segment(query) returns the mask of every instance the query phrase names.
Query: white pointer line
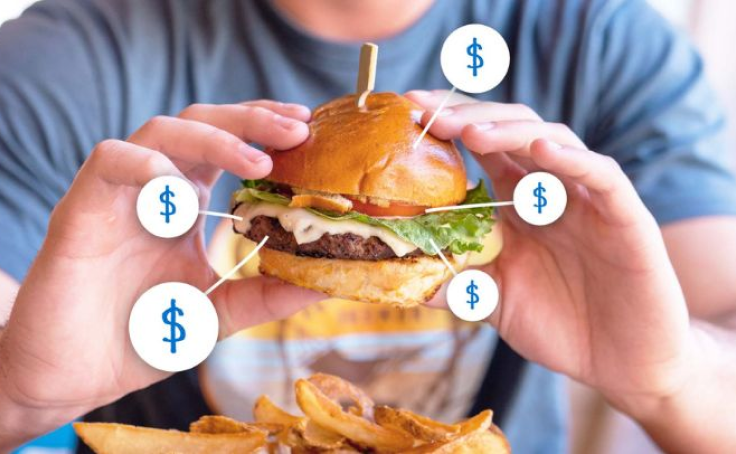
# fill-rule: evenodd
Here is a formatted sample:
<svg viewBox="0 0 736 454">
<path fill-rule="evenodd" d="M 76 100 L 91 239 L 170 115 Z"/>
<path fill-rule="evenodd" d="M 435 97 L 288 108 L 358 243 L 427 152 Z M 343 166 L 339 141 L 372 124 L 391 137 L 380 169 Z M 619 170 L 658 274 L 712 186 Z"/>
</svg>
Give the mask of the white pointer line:
<svg viewBox="0 0 736 454">
<path fill-rule="evenodd" d="M 243 219 L 242 217 L 226 213 L 215 212 L 211 211 L 203 210 L 199 210 L 199 214 L 210 216 L 214 216 L 219 217 L 232 219 L 240 221 L 244 220 Z"/>
<path fill-rule="evenodd" d="M 208 295 L 224 282 L 229 279 L 243 266 L 262 248 L 269 238 L 268 236 L 265 236 L 257 246 L 240 262 L 231 270 L 220 278 L 220 279 L 205 292 L 206 295 Z"/>
<path fill-rule="evenodd" d="M 430 242 L 433 247 L 444 263 L 450 270 L 452 272 L 454 276 L 457 276 L 457 273 L 445 256 L 435 243 L 434 240 L 430 239 Z"/>
<path fill-rule="evenodd" d="M 456 88 L 454 85 L 437 108 L 422 132 L 413 145 L 413 149 L 416 149 L 418 145 L 427 133 L 435 121 L 437 117 L 440 112 L 445 106 L 452 96 L 456 90 Z"/>
<path fill-rule="evenodd" d="M 476 208 L 491 207 L 497 207 L 510 206 L 514 205 L 514 201 L 503 201 L 501 202 L 490 202 L 486 203 L 470 204 L 453 206 L 430 208 L 426 209 L 424 213 L 430 213 L 448 211 L 455 210 Z"/>
</svg>

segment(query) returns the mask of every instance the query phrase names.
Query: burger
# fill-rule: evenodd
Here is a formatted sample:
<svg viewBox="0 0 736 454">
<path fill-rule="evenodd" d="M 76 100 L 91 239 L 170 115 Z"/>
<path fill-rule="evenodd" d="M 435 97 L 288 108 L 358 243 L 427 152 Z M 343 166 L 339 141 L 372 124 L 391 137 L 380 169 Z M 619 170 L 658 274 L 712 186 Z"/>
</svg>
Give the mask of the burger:
<svg viewBox="0 0 736 454">
<path fill-rule="evenodd" d="M 234 231 L 256 242 L 269 238 L 260 252 L 260 273 L 344 299 L 409 307 L 428 301 L 452 274 L 439 255 L 439 250 L 456 270 L 466 265 L 468 252 L 482 250 L 484 237 L 493 226 L 492 208 L 468 208 L 426 213 L 427 208 L 475 204 L 491 201 L 482 183 L 469 190 L 462 156 L 452 142 L 440 140 L 427 133 L 415 147 L 423 129 L 418 123 L 423 110 L 406 98 L 394 93 L 369 94 L 363 106 L 359 108 L 357 95 L 341 97 L 316 108 L 310 123 L 310 136 L 303 144 L 286 151 L 265 150 L 273 159 L 273 171 L 266 180 L 243 180 L 243 187 L 233 196 Z"/>
</svg>

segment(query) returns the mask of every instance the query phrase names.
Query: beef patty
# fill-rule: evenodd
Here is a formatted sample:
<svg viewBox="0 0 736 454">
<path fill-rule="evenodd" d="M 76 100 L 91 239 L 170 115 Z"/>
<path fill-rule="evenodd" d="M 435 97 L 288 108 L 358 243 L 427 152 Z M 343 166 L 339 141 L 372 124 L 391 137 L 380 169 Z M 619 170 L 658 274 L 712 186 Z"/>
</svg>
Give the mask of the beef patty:
<svg viewBox="0 0 736 454">
<path fill-rule="evenodd" d="M 297 243 L 293 234 L 283 229 L 278 219 L 265 216 L 257 216 L 252 219 L 250 229 L 245 233 L 246 237 L 256 242 L 260 242 L 265 236 L 269 236 L 269 240 L 264 247 L 301 256 L 306 256 L 318 258 L 326 258 L 360 260 L 370 260 L 374 261 L 389 259 L 397 257 L 391 248 L 377 237 L 370 237 L 366 239 L 360 236 L 349 233 L 333 235 L 325 234 L 316 241 L 302 244 Z M 413 257 L 423 255 L 421 249 L 416 249 L 403 257 Z"/>
</svg>

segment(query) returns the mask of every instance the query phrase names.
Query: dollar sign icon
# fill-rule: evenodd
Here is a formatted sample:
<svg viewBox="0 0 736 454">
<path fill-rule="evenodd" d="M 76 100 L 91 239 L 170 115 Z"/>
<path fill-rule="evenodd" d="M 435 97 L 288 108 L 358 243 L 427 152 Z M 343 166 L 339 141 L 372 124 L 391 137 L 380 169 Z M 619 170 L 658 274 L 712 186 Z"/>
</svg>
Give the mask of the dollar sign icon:
<svg viewBox="0 0 736 454">
<path fill-rule="evenodd" d="M 534 189 L 533 194 L 537 199 L 537 203 L 533 206 L 537 208 L 538 214 L 541 214 L 544 207 L 547 206 L 547 198 L 542 194 L 547 191 L 543 186 L 541 182 L 539 182 L 537 187 Z"/>
<path fill-rule="evenodd" d="M 170 342 L 170 351 L 173 355 L 177 352 L 176 343 L 185 340 L 186 336 L 186 332 L 183 326 L 176 321 L 177 316 L 184 316 L 184 311 L 176 306 L 176 300 L 172 298 L 171 301 L 171 306 L 162 313 L 162 318 L 164 323 L 170 326 L 170 338 L 163 337 L 163 342 Z"/>
<path fill-rule="evenodd" d="M 474 37 L 471 45 L 467 47 L 467 54 L 472 57 L 472 64 L 466 67 L 473 70 L 473 77 L 477 77 L 478 69 L 484 66 L 484 61 L 482 57 L 478 53 L 478 51 L 483 49 L 481 45 L 477 43 L 477 38 Z"/>
<path fill-rule="evenodd" d="M 176 207 L 174 203 L 169 200 L 175 196 L 174 192 L 170 190 L 169 185 L 165 185 L 165 191 L 162 192 L 159 197 L 160 201 L 164 204 L 164 211 L 161 211 L 159 214 L 165 217 L 165 222 L 168 224 L 170 221 L 170 217 L 176 213 Z"/>
<path fill-rule="evenodd" d="M 470 299 L 466 303 L 470 305 L 471 310 L 475 310 L 475 306 L 480 300 L 479 295 L 474 291 L 478 289 L 478 286 L 474 284 L 474 280 L 470 280 L 470 285 L 467 286 L 466 291 L 469 295 Z"/>
</svg>

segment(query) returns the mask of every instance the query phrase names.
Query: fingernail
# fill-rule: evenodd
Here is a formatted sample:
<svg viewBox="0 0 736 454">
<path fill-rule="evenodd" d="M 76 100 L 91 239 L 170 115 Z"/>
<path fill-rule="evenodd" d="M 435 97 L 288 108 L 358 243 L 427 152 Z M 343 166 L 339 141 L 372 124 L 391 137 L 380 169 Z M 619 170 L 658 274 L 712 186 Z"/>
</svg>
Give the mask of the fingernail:
<svg viewBox="0 0 736 454">
<path fill-rule="evenodd" d="M 287 111 L 292 112 L 292 117 L 295 117 L 303 121 L 308 121 L 311 117 L 311 110 L 306 106 L 299 104 L 287 104 L 285 107 Z"/>
<path fill-rule="evenodd" d="M 425 97 L 430 95 L 431 93 L 427 91 L 423 90 L 413 90 L 409 93 L 420 97 Z"/>
<path fill-rule="evenodd" d="M 291 110 L 309 110 L 306 106 L 299 104 L 289 103 L 284 105 L 285 108 Z"/>
<path fill-rule="evenodd" d="M 441 110 L 440 110 L 438 114 L 439 117 L 447 117 L 452 115 L 455 113 L 453 109 L 449 108 L 445 108 Z"/>
<path fill-rule="evenodd" d="M 495 123 L 489 122 L 485 122 L 487 123 L 477 123 L 473 124 L 478 130 L 485 131 L 489 130 L 495 127 Z"/>
<path fill-rule="evenodd" d="M 240 153 L 249 161 L 253 163 L 257 163 L 266 159 L 270 159 L 270 157 L 261 151 L 249 146 L 246 144 L 240 144 L 239 149 Z"/>
<path fill-rule="evenodd" d="M 274 121 L 280 126 L 285 129 L 290 131 L 296 129 L 302 122 L 286 117 L 276 114 L 274 117 Z"/>
<path fill-rule="evenodd" d="M 555 142 L 549 140 L 545 140 L 547 144 L 548 147 L 554 150 L 559 150 L 563 148 L 562 145 L 559 144 Z"/>
</svg>

